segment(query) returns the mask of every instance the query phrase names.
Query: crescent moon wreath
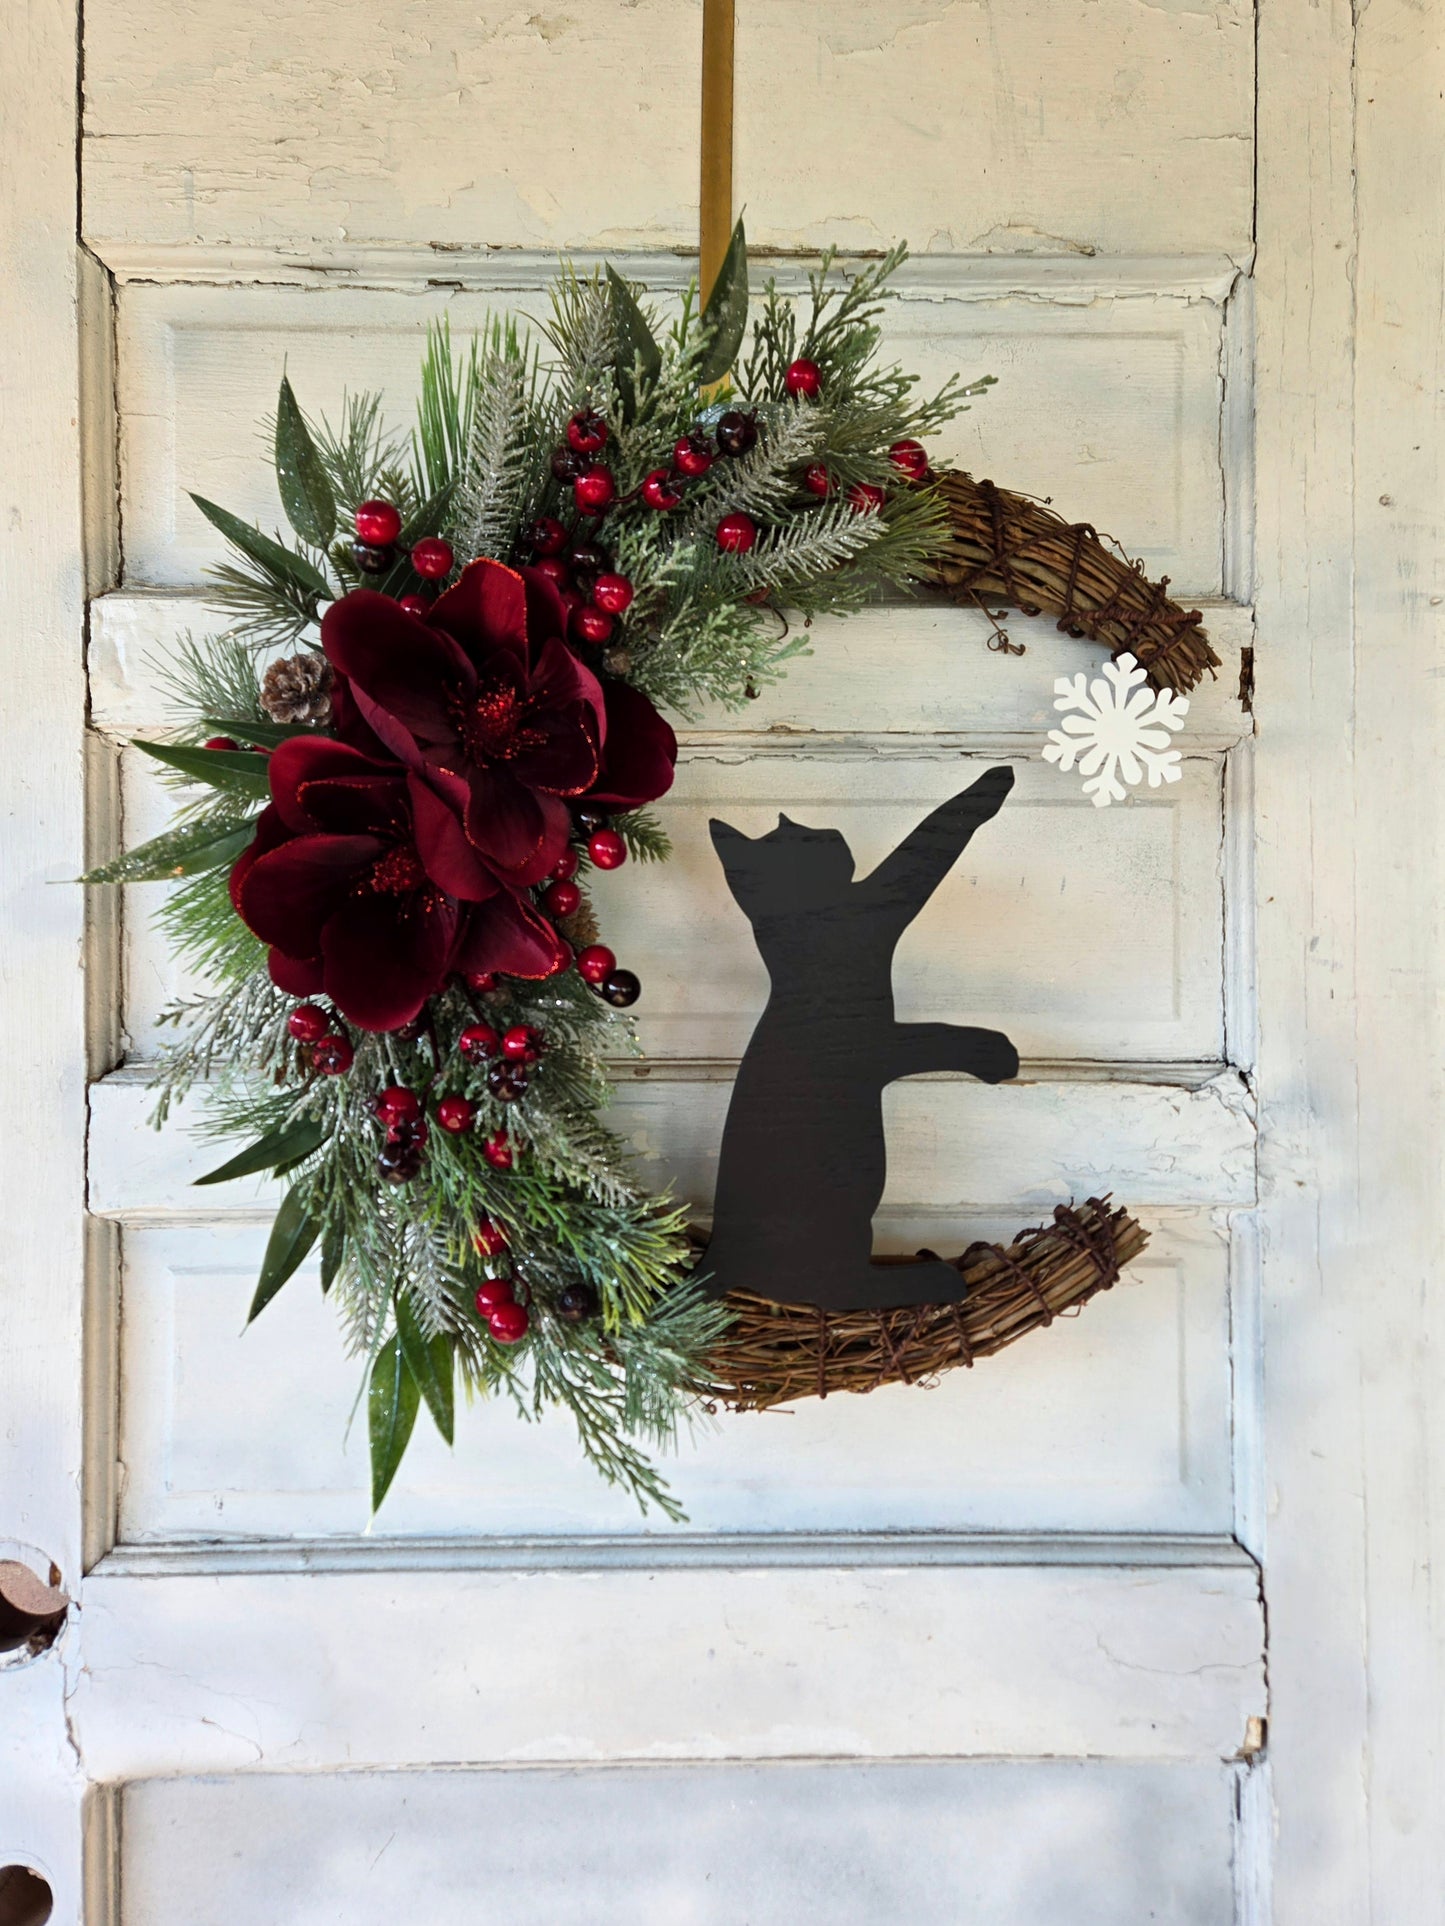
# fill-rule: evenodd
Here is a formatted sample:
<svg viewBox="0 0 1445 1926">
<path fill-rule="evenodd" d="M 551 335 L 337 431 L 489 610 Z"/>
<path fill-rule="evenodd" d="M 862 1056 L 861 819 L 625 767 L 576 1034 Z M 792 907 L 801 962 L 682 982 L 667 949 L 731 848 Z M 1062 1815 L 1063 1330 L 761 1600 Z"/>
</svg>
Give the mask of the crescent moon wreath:
<svg viewBox="0 0 1445 1926">
<path fill-rule="evenodd" d="M 286 1182 L 251 1307 L 254 1319 L 316 1248 L 322 1284 L 365 1363 L 374 1508 L 390 1486 L 423 1404 L 450 1442 L 456 1393 L 512 1395 L 526 1416 L 563 1406 L 598 1472 L 673 1519 L 684 1515 L 650 1458 L 698 1407 L 763 1408 L 791 1399 L 933 1380 L 1081 1307 L 1145 1247 L 1145 1231 L 1106 1196 L 1055 1209 L 1051 1223 L 952 1257 L 873 1258 L 870 1221 L 886 1175 L 880 1094 L 893 1077 L 952 1068 L 994 1083 L 1016 1074 L 1014 1045 L 998 1032 L 893 1018 L 893 945 L 968 843 L 1006 803 L 1011 773 L 997 768 L 935 810 L 865 879 L 836 827 L 787 821 L 762 838 L 713 823 L 720 873 L 767 961 L 773 990 L 741 1066 L 724 1135 L 711 1239 L 669 1198 L 648 1194 L 606 1118 L 609 1062 L 627 1048 L 640 982 L 605 941 L 606 872 L 669 853 L 655 805 L 671 787 L 678 744 L 664 713 L 746 703 L 806 645 L 806 622 L 906 588 L 1048 615 L 1118 658 L 1094 685 L 1059 683 L 1066 720 L 1044 755 L 1081 768 L 1101 806 L 1133 780 L 1175 780 L 1183 695 L 1218 664 L 1201 626 L 1082 524 L 1067 525 L 1043 504 L 932 466 L 926 441 L 990 384 L 953 378 L 932 396 L 882 356 L 882 314 L 903 249 L 847 275 L 827 256 L 796 300 L 768 283 L 751 312 L 741 223 L 705 306 L 690 289 L 670 318 L 613 270 L 560 271 L 537 335 L 495 319 L 460 353 L 443 325 L 428 337 L 415 427 L 389 434 L 376 396 L 352 395 L 338 420 L 308 417 L 284 378 L 271 428 L 284 531 L 273 535 L 193 496 L 232 551 L 212 581 L 223 628 L 181 646 L 167 669 L 177 720 L 169 738 L 137 743 L 177 788 L 178 814 L 165 834 L 90 873 L 91 884 L 173 883 L 159 916 L 166 941 L 208 986 L 167 1013 L 178 1031 L 156 1074 L 156 1123 L 196 1084 L 206 1087 L 208 1133 L 241 1145 L 200 1184 L 271 1175 Z M 1140 720 L 1135 748 L 1105 758 L 1094 723 L 1108 704 Z M 843 943 L 856 968 L 825 969 Z"/>
</svg>

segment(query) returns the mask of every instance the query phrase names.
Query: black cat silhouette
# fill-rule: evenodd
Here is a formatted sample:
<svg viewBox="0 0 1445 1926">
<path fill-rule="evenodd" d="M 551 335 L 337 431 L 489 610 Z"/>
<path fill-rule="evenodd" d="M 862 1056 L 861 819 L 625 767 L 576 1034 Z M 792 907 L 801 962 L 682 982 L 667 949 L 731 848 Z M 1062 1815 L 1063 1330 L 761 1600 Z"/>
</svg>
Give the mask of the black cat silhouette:
<svg viewBox="0 0 1445 1926">
<path fill-rule="evenodd" d="M 890 975 L 895 946 L 982 823 L 995 816 L 1014 783 L 1011 769 L 999 766 L 933 811 L 867 878 L 854 882 L 854 857 L 841 831 L 806 828 L 781 815 L 777 829 L 754 840 L 715 818 L 709 828 L 732 894 L 748 917 L 771 980 L 771 994 L 740 1065 L 722 1140 L 712 1237 L 703 1265 L 714 1293 L 737 1290 L 839 1310 L 958 1300 L 966 1290 L 959 1272 L 939 1259 L 888 1267 L 871 1262 L 872 1221 L 887 1175 L 881 1092 L 893 1080 L 927 1071 L 955 1070 L 994 1084 L 1017 1075 L 1017 1050 L 1002 1033 L 941 1023 L 898 1024 Z"/>
</svg>

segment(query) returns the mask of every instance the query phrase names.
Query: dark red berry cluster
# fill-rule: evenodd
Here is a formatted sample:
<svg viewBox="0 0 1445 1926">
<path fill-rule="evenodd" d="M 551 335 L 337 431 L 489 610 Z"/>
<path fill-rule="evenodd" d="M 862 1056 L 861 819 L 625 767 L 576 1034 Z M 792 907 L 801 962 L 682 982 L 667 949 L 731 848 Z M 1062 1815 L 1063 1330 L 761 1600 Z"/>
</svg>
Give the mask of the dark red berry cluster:
<svg viewBox="0 0 1445 1926">
<path fill-rule="evenodd" d="M 343 1075 L 349 1071 L 354 1059 L 354 1046 L 345 1032 L 332 1026 L 337 1021 L 317 1004 L 301 1003 L 291 1011 L 287 1020 L 288 1033 L 302 1046 L 303 1059 L 319 1074 L 330 1076 Z"/>
</svg>

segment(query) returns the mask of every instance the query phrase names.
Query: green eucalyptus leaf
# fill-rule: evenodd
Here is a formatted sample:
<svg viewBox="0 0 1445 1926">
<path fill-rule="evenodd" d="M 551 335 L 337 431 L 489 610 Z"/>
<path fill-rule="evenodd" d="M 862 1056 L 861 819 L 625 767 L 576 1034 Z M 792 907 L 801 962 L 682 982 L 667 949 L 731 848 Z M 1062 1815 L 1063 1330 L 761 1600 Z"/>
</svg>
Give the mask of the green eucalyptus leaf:
<svg viewBox="0 0 1445 1926">
<path fill-rule="evenodd" d="M 454 1421 L 454 1343 L 448 1334 L 440 1333 L 429 1339 L 422 1333 L 407 1293 L 399 1290 L 395 1300 L 397 1331 L 407 1365 L 441 1434 L 449 1445 L 453 1444 Z"/>
<path fill-rule="evenodd" d="M 79 878 L 86 884 L 122 884 L 173 879 L 232 864 L 255 836 L 254 820 L 237 818 L 218 819 L 214 817 L 172 829 Z"/>
<path fill-rule="evenodd" d="M 608 264 L 606 272 L 617 351 L 614 371 L 625 421 L 630 422 L 635 415 L 637 400 L 634 377 L 639 365 L 645 379 L 655 383 L 661 372 L 661 351 L 638 304 L 625 280 Z"/>
<path fill-rule="evenodd" d="M 748 267 L 746 241 L 741 217 L 735 227 L 726 253 L 700 319 L 705 344 L 699 365 L 699 382 L 704 386 L 720 381 L 732 368 L 743 340 L 748 317 Z"/>
<path fill-rule="evenodd" d="M 253 1321 L 294 1273 L 308 1254 L 320 1232 L 320 1223 L 309 1211 L 305 1199 L 309 1186 L 303 1183 L 293 1186 L 281 1204 L 274 1222 L 247 1321 Z"/>
<path fill-rule="evenodd" d="M 313 1153 L 325 1139 L 326 1131 L 319 1122 L 307 1119 L 280 1127 L 268 1133 L 224 1164 L 192 1182 L 197 1186 L 207 1186 L 266 1171 L 277 1171 L 291 1166 Z"/>
<path fill-rule="evenodd" d="M 274 748 L 296 735 L 314 735 L 317 731 L 304 724 L 287 724 L 232 717 L 206 717 L 205 726 L 219 734 L 226 734 L 246 743 L 269 749 Z"/>
<path fill-rule="evenodd" d="M 368 1401 L 373 1513 L 379 1508 L 393 1480 L 413 1430 L 419 1406 L 419 1389 L 406 1361 L 398 1337 L 394 1334 L 378 1354 L 370 1375 Z"/>
<path fill-rule="evenodd" d="M 344 1255 L 344 1234 L 333 1226 L 323 1235 L 320 1263 L 320 1278 L 323 1297 L 328 1294 L 339 1272 Z"/>
<path fill-rule="evenodd" d="M 325 549 L 336 528 L 336 504 L 330 482 L 287 378 L 283 375 L 278 400 L 274 451 L 279 493 L 288 519 L 298 535 L 312 546 Z"/>
<path fill-rule="evenodd" d="M 333 589 L 312 563 L 219 506 L 193 493 L 190 498 L 211 523 L 241 552 L 280 582 L 308 596 L 331 600 Z"/>
<path fill-rule="evenodd" d="M 169 745 L 137 740 L 132 745 L 157 760 L 189 776 L 219 789 L 231 789 L 261 797 L 269 796 L 269 774 L 267 759 L 249 750 L 228 751 L 207 749 L 186 745 Z"/>
</svg>

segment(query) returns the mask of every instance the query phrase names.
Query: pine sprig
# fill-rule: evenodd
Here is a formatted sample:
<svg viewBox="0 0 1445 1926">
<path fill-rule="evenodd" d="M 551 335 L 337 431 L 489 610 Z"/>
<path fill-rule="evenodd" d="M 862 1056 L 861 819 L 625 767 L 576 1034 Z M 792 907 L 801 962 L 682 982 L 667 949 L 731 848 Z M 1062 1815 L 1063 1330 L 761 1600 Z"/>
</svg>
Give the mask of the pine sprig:
<svg viewBox="0 0 1445 1926">
<path fill-rule="evenodd" d="M 455 438 L 463 437 L 460 460 L 452 471 L 457 476 L 452 523 L 454 544 L 463 558 L 510 555 L 517 546 L 523 526 L 535 516 L 546 485 L 547 442 L 541 430 L 537 352 L 522 345 L 513 322 L 492 321 L 480 350 L 474 343 L 465 386 L 466 405 L 456 419 Z M 443 340 L 432 344 L 433 353 L 450 361 L 450 345 Z"/>
</svg>

